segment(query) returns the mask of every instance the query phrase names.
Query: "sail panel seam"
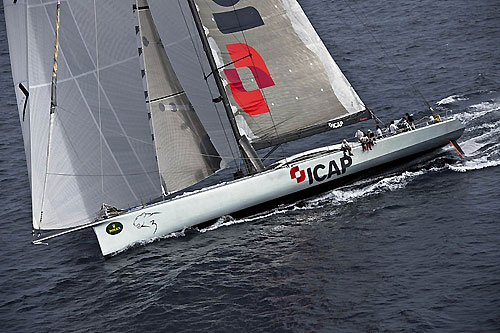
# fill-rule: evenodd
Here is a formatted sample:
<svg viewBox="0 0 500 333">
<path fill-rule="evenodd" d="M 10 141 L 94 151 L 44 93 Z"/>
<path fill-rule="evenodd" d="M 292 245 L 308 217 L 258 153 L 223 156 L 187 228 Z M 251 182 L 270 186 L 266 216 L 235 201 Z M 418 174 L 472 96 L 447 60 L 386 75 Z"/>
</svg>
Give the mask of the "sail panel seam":
<svg viewBox="0 0 500 333">
<path fill-rule="evenodd" d="M 103 86 L 98 82 L 99 89 L 101 90 L 106 100 L 109 105 L 112 112 L 122 132 L 126 133 L 120 120 L 117 115 L 116 111 L 109 98 Z M 67 4 L 70 10 L 71 15 L 74 21 L 80 37 L 93 65 L 97 67 L 93 60 L 89 49 L 84 39 L 77 21 L 71 8 L 70 3 Z M 138 155 L 136 151 L 133 147 L 127 135 L 125 136 L 130 147 L 139 164 L 144 171 L 146 171 L 146 169 Z M 154 188 L 156 186 L 154 181 L 151 179 L 150 175 L 147 176 Z M 127 61 L 134 59 L 138 59 L 138 55 L 127 59 Z M 100 132 L 105 142 L 107 141 L 103 134 L 101 130 Z M 84 95 L 79 87 L 83 99 L 85 99 Z M 134 191 L 134 197 L 138 199 Z M 117 160 L 114 162 L 118 164 Z M 107 148 L 111 151 L 110 147 Z"/>
<path fill-rule="evenodd" d="M 103 133 L 100 130 L 97 124 L 97 122 L 94 116 L 91 111 L 91 109 L 87 101 L 84 96 L 83 92 L 81 89 L 80 85 L 76 79 L 75 83 L 89 112 L 94 123 L 99 130 L 100 135 L 104 137 Z M 121 167 L 118 162 L 114 154 L 110 148 L 109 144 L 105 138 L 104 142 L 109 150 L 111 155 L 119 170 L 122 171 Z M 137 200 L 139 199 L 138 198 L 127 179 L 125 177 L 125 181 L 132 194 L 135 198 Z M 60 50 L 61 56 L 65 61 L 67 65 L 69 71 L 72 76 L 72 72 L 67 62 L 62 47 L 60 47 Z M 50 24 L 50 16 L 46 7 L 45 6 L 45 10 L 46 16 Z"/>
<path fill-rule="evenodd" d="M 62 83 L 78 79 L 82 77 L 96 73 L 96 70 L 92 70 L 79 74 L 75 75 L 71 75 L 67 78 L 58 80 L 58 83 Z M 136 56 L 134 56 L 123 60 L 104 66 L 99 69 L 102 71 L 108 69 L 112 67 L 117 66 L 132 60 L 134 59 L 138 59 L 140 57 Z M 46 82 L 48 83 L 43 83 L 35 85 L 33 85 L 29 87 L 30 89 L 46 87 L 51 85 L 51 82 Z M 93 65 L 95 66 L 94 62 Z"/>
</svg>

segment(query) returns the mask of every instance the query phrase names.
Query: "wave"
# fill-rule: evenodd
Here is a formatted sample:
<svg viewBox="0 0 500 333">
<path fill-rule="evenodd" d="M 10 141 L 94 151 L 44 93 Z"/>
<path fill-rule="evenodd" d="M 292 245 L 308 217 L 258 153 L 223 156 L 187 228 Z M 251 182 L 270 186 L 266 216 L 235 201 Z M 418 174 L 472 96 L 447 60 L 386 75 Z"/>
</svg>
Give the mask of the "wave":
<svg viewBox="0 0 500 333">
<path fill-rule="evenodd" d="M 453 171 L 464 173 L 468 171 L 479 170 L 486 168 L 500 166 L 500 160 L 489 160 L 487 158 L 483 159 L 470 161 L 463 162 L 465 163 L 461 165 L 449 165 L 449 169 Z"/>
<path fill-rule="evenodd" d="M 480 130 L 493 130 L 500 127 L 500 119 L 499 121 L 493 122 L 489 122 L 483 123 L 479 125 L 475 126 L 468 126 L 466 129 L 467 132 L 472 132 Z"/>
<path fill-rule="evenodd" d="M 332 204 L 339 205 L 356 201 L 357 199 L 386 192 L 399 190 L 405 187 L 416 178 L 428 172 L 428 170 L 413 171 L 406 171 L 401 174 L 385 177 L 380 179 L 374 183 L 364 186 L 358 183 L 355 183 L 345 188 L 342 188 L 331 191 L 328 195 L 330 197 Z"/>
<path fill-rule="evenodd" d="M 458 101 L 464 101 L 468 100 L 468 98 L 462 95 L 451 95 L 435 103 L 440 106 L 445 105 L 451 104 Z"/>
<path fill-rule="evenodd" d="M 473 109 L 481 111 L 496 111 L 500 110 L 500 101 L 494 99 L 492 100 L 483 102 L 469 106 L 470 109 Z"/>
<path fill-rule="evenodd" d="M 269 217 L 274 215 L 286 213 L 290 211 L 289 209 L 280 207 L 267 212 L 262 213 L 258 214 L 245 218 L 240 219 L 236 219 L 229 215 L 222 216 L 213 224 L 207 227 L 197 230 L 201 233 L 206 233 L 206 232 L 233 225 L 258 220 Z"/>
<path fill-rule="evenodd" d="M 500 102 L 494 101 L 489 102 L 484 102 L 477 104 L 469 106 L 466 111 L 457 114 L 458 119 L 466 123 L 467 124 L 479 118 L 481 118 L 493 112 L 500 111 Z"/>
</svg>

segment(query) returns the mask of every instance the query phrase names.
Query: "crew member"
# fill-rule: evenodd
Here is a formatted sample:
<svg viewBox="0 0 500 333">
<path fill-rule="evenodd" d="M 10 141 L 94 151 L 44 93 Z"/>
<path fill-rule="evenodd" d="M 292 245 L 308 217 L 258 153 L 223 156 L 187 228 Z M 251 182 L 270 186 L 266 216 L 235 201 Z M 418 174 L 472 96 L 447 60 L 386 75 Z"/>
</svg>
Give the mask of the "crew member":
<svg viewBox="0 0 500 333">
<path fill-rule="evenodd" d="M 402 118 L 398 123 L 398 128 L 402 130 L 402 131 L 406 131 L 410 129 L 410 127 L 406 119 L 406 117 L 402 117 Z"/>
<path fill-rule="evenodd" d="M 361 143 L 361 140 L 364 136 L 363 130 L 362 132 L 359 128 L 355 134 L 355 139 L 356 137 L 357 141 Z"/>
<path fill-rule="evenodd" d="M 397 134 L 397 128 L 394 121 L 395 120 L 391 121 L 389 129 L 390 130 L 390 134 L 393 135 Z"/>
<path fill-rule="evenodd" d="M 408 113 L 406 113 L 406 117 L 411 130 L 415 130 L 416 129 L 414 124 L 414 120 L 413 116 Z"/>
<path fill-rule="evenodd" d="M 376 144 L 375 138 L 375 134 L 369 129 L 367 132 L 368 144 L 370 149 L 372 148 L 370 147 Z"/>
<path fill-rule="evenodd" d="M 351 151 L 351 147 L 347 141 L 348 140 L 344 139 L 342 144 L 341 148 L 345 156 L 348 151 L 349 155 L 349 156 L 353 156 L 352 152 Z"/>
</svg>

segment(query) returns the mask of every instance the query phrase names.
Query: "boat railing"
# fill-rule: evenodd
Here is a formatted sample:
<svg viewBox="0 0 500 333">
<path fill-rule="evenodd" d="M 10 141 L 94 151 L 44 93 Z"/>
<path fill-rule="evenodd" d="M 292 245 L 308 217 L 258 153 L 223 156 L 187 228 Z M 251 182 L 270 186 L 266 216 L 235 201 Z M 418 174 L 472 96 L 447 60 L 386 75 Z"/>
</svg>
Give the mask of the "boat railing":
<svg viewBox="0 0 500 333">
<path fill-rule="evenodd" d="M 423 128 L 433 124 L 441 121 L 453 119 L 453 110 L 446 110 L 444 116 L 438 115 L 436 117 L 432 116 L 426 116 L 414 121 L 414 129 Z M 377 137 L 376 140 L 394 136 L 390 133 L 388 128 L 385 128 L 381 137 Z M 409 125 L 407 128 L 398 128 L 395 135 L 406 132 L 412 130 Z M 362 146 L 358 141 L 354 143 L 350 143 L 351 147 Z"/>
<path fill-rule="evenodd" d="M 267 169 L 274 169 L 284 167 L 290 167 L 290 165 L 310 158 L 320 156 L 329 153 L 340 152 L 342 151 L 341 144 L 336 144 L 329 146 L 316 149 L 280 160 L 267 167 Z M 396 134 L 391 134 L 388 127 L 382 130 L 382 136 L 375 137 L 374 140 L 375 141 L 391 137 L 406 132 L 420 128 L 423 128 L 445 120 L 449 120 L 453 118 L 453 110 L 446 110 L 444 116 L 439 115 L 435 116 L 425 116 L 413 122 L 414 128 L 411 128 L 409 124 L 407 128 L 398 128 Z M 350 141 L 349 144 L 351 148 L 362 147 L 363 145 L 357 141 Z"/>
</svg>

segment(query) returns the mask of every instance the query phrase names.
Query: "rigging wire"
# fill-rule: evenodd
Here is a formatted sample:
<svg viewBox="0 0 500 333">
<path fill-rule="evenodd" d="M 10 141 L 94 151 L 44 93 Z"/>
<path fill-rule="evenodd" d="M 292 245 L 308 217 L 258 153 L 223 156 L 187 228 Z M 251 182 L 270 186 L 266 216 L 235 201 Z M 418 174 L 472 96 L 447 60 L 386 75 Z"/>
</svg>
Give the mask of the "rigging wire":
<svg viewBox="0 0 500 333">
<path fill-rule="evenodd" d="M 431 112 L 431 113 L 435 114 L 434 110 L 425 97 L 412 82 L 412 80 L 408 74 L 404 71 L 401 68 L 392 57 L 391 58 L 382 45 L 382 44 L 375 36 L 372 31 L 366 23 L 365 25 L 365 21 L 368 21 L 366 17 L 363 13 L 364 20 L 361 19 L 353 8 L 347 0 L 343 0 L 345 4 L 346 4 L 357 19 L 363 26 L 368 33 L 370 34 L 372 38 L 377 44 L 384 54 L 387 59 L 396 67 L 398 71 L 404 74 L 407 78 L 411 87 L 417 95 L 419 95 L 422 100 L 427 107 Z M 384 60 L 381 61 L 385 62 Z"/>
<path fill-rule="evenodd" d="M 209 84 L 207 80 L 207 76 L 205 72 L 203 67 L 203 63 L 200 56 L 199 51 L 194 40 L 193 35 L 189 27 L 184 11 L 180 2 L 180 0 L 177 0 L 178 4 L 180 10 L 187 30 L 201 70 L 205 79 L 205 83 L 209 92 L 211 96 L 212 102 L 214 99 L 214 95 Z M 241 167 L 240 161 L 242 160 L 242 157 L 235 154 L 232 145 L 228 136 L 226 128 L 220 114 L 219 115 L 218 109 L 216 103 L 213 103 L 215 112 L 217 115 L 220 124 L 224 133 L 225 138 L 227 142 L 232 156 L 232 160 L 234 160 L 237 164 L 237 168 L 240 169 Z"/>
</svg>

